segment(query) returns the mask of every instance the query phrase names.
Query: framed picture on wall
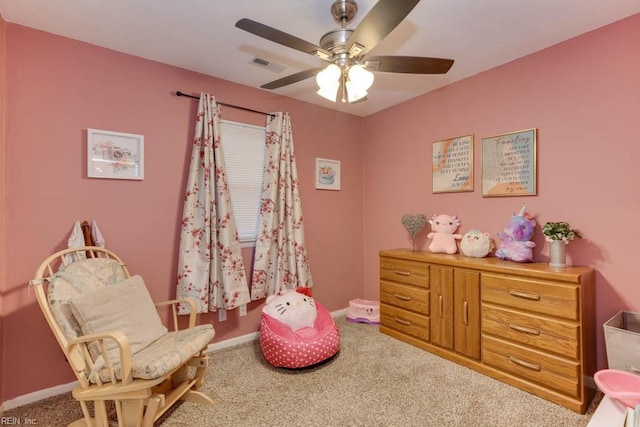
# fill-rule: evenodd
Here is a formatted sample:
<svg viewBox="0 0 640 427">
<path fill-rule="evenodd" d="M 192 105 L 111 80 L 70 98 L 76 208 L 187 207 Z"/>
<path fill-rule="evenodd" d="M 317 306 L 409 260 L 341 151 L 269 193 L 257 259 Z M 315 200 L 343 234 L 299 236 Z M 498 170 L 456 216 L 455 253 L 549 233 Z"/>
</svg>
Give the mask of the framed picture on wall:
<svg viewBox="0 0 640 427">
<path fill-rule="evenodd" d="M 474 190 L 474 158 L 473 154 L 474 142 L 474 135 L 468 135 L 435 142 L 432 147 L 432 193 L 457 192 L 466 192 Z"/>
<path fill-rule="evenodd" d="M 144 180 L 144 136 L 140 135 L 94 129 L 87 129 L 87 177 L 93 178 Z"/>
<path fill-rule="evenodd" d="M 537 129 L 533 128 L 485 138 L 482 141 L 482 197 L 505 196 L 525 196 L 536 195 L 537 168 L 536 153 Z"/>
<path fill-rule="evenodd" d="M 341 190 L 341 165 L 340 161 L 320 158 L 316 158 L 315 179 L 316 184 L 315 188 L 325 190 Z"/>
</svg>

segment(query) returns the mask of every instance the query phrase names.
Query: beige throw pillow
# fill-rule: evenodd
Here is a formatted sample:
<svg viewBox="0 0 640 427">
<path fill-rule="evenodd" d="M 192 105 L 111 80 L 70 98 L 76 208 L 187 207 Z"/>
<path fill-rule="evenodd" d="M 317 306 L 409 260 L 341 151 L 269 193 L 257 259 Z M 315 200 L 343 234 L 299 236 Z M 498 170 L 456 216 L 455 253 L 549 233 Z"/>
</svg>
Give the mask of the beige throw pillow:
<svg viewBox="0 0 640 427">
<path fill-rule="evenodd" d="M 120 331 L 129 338 L 132 355 L 141 350 L 168 332 L 167 328 L 163 325 L 153 302 L 140 275 L 135 275 L 117 284 L 109 285 L 90 293 L 78 295 L 70 299 L 71 309 L 79 324 L 83 334 L 87 335 L 111 331 Z M 113 340 L 105 341 L 107 347 L 110 360 L 119 361 L 119 349 Z M 95 359 L 97 347 L 92 347 L 92 354 Z"/>
</svg>

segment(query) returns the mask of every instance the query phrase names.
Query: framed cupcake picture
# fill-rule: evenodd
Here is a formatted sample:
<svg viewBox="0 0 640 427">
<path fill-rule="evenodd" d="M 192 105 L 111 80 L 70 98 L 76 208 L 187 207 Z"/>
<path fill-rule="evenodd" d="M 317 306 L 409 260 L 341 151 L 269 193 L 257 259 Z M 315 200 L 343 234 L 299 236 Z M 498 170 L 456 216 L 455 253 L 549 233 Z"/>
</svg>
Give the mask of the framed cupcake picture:
<svg viewBox="0 0 640 427">
<path fill-rule="evenodd" d="M 315 188 L 325 190 L 341 190 L 341 184 L 340 161 L 320 158 L 316 158 L 315 179 L 316 184 Z"/>
</svg>

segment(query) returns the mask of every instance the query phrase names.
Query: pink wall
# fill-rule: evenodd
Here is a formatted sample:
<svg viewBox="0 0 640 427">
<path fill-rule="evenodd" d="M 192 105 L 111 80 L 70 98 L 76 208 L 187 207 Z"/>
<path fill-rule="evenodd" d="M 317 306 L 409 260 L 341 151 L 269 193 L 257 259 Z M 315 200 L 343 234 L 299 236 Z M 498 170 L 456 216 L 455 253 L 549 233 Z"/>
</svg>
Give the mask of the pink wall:
<svg viewBox="0 0 640 427">
<path fill-rule="evenodd" d="M 511 214 L 526 202 L 539 221 L 567 220 L 587 237 L 568 246 L 572 262 L 597 268 L 597 317 L 599 325 L 621 308 L 640 310 L 639 289 L 633 281 L 634 248 L 623 236 L 637 236 L 640 204 L 633 174 L 640 160 L 640 148 L 635 142 L 634 120 L 640 110 L 640 53 L 632 42 L 640 38 L 640 16 L 633 17 L 363 119 L 194 73 L 9 24 L 6 25 L 7 134 L 6 159 L 6 222 L 7 238 L 5 299 L 4 348 L 1 360 L 1 401 L 73 380 L 25 285 L 41 260 L 64 245 L 74 219 L 97 219 L 107 240 L 107 245 L 125 258 L 133 271 L 143 274 L 155 299 L 173 297 L 178 224 L 196 102 L 171 95 L 176 89 L 191 93 L 210 91 L 224 101 L 267 111 L 282 110 L 292 114 L 315 295 L 331 310 L 341 309 L 354 296 L 378 299 L 378 249 L 411 245 L 399 221 L 403 213 L 455 212 L 463 219 L 462 231 L 477 227 L 496 235 Z M 480 138 L 532 127 L 539 128 L 538 196 L 482 199 L 480 187 Z M 145 134 L 146 178 L 141 183 L 85 179 L 85 131 L 87 127 Z M 432 195 L 430 174 L 431 142 L 471 133 L 475 135 L 475 192 Z M 342 160 L 344 189 L 338 193 L 313 189 L 313 162 L 316 156 Z M 256 331 L 261 303 L 252 303 L 245 319 L 232 312 L 228 321 L 219 325 L 211 314 L 202 318 L 215 324 L 218 341 Z M 254 122 L 261 118 L 226 108 L 224 118 Z M 538 234 L 535 260 L 548 261 L 548 248 Z M 606 363 L 601 327 L 598 333 L 599 367 Z M 334 131 L 327 135 L 327 122 Z"/>
<path fill-rule="evenodd" d="M 7 205 L 3 212 L 7 222 L 7 270 L 2 377 L 3 392 L 0 401 L 72 381 L 73 377 L 40 313 L 33 295 L 26 286 L 41 261 L 54 251 L 65 247 L 74 220 L 97 220 L 108 246 L 126 260 L 131 270 L 143 276 L 155 300 L 174 298 L 179 224 L 197 101 L 173 95 L 176 90 L 196 94 L 203 90 L 214 94 L 222 101 L 264 111 L 287 111 L 291 114 L 304 209 L 307 243 L 315 285 L 314 294 L 329 310 L 343 309 L 349 300 L 362 294 L 362 119 L 251 88 L 11 24 L 6 24 L 7 132 L 6 164 Z M 86 179 L 86 128 L 95 128 L 145 135 L 145 179 L 141 181 Z M 217 316 L 205 315 L 202 320 L 215 324 L 218 341 L 258 331 L 261 302 L 251 303 L 248 316 L 240 318 L 233 311 L 225 323 L 217 323 Z M 314 189 L 315 157 L 342 160 L 342 191 L 319 191 Z M 224 107 L 223 119 L 264 123 L 264 117 Z"/>
<path fill-rule="evenodd" d="M 457 213 L 462 221 L 462 233 L 475 227 L 494 235 L 504 227 L 511 214 L 526 203 L 539 222 L 566 220 L 584 233 L 586 239 L 571 242 L 567 250 L 574 265 L 589 265 L 597 269 L 597 280 L 598 367 L 605 368 L 606 361 L 602 323 L 621 309 L 640 310 L 640 287 L 637 282 L 638 250 L 634 238 L 640 234 L 640 200 L 636 172 L 640 163 L 637 122 L 640 111 L 640 51 L 636 42 L 640 39 L 640 14 L 486 72 L 371 116 L 365 118 L 364 265 L 365 297 L 374 298 L 378 295 L 378 249 L 410 246 L 410 242 L 400 222 L 403 213 Z M 538 127 L 538 196 L 531 197 L 481 198 L 481 139 L 486 136 Z M 432 142 L 468 134 L 475 134 L 475 192 L 432 195 L 430 162 Z M 536 261 L 548 262 L 548 246 L 538 232 L 534 256 Z"/>
<path fill-rule="evenodd" d="M 5 98 L 5 66 L 6 62 L 5 55 L 5 22 L 0 16 L 0 212 L 2 213 L 0 217 L 0 373 L 3 372 L 4 360 L 2 356 L 4 352 L 4 295 L 6 283 L 5 244 L 6 244 L 5 233 L 5 167 Z M 4 389 L 2 380 L 0 382 L 0 401 L 1 403 Z"/>
</svg>

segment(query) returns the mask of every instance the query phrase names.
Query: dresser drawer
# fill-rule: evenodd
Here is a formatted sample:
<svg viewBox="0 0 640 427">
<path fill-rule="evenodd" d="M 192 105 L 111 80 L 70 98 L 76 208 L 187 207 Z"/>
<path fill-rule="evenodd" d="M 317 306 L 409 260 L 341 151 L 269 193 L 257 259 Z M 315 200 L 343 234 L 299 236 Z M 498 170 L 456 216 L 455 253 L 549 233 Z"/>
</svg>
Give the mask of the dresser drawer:
<svg viewBox="0 0 640 427">
<path fill-rule="evenodd" d="M 579 297 L 579 287 L 575 285 L 569 285 L 551 282 L 533 280 L 483 273 L 481 277 L 482 289 L 482 301 L 543 314 L 575 320 L 579 319 L 578 301 Z"/>
<path fill-rule="evenodd" d="M 380 260 L 380 279 L 408 284 L 425 288 L 429 288 L 429 270 L 426 264 L 414 261 L 392 258 L 382 257 Z"/>
<path fill-rule="evenodd" d="M 580 330 L 578 324 L 571 322 L 554 320 L 521 313 L 512 310 L 483 305 L 482 310 L 482 333 L 487 333 L 558 354 L 562 356 L 574 359 L 579 359 L 579 336 Z"/>
<path fill-rule="evenodd" d="M 381 304 L 380 308 L 381 324 L 382 325 L 406 334 L 428 342 L 430 337 L 429 330 L 429 318 L 426 316 L 420 315 L 404 310 L 385 304 Z"/>
<path fill-rule="evenodd" d="M 388 304 L 402 308 L 427 316 L 429 315 L 429 291 L 423 288 L 419 288 L 403 284 L 385 281 L 381 281 L 380 286 L 380 299 L 381 303 Z"/>
<path fill-rule="evenodd" d="M 573 397 L 580 397 L 581 388 L 579 363 L 533 350 L 505 341 L 483 335 L 482 352 L 482 363 L 489 365 L 522 378 Z"/>
</svg>

